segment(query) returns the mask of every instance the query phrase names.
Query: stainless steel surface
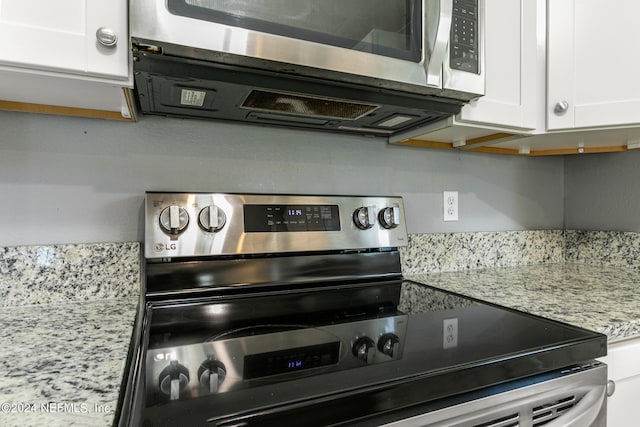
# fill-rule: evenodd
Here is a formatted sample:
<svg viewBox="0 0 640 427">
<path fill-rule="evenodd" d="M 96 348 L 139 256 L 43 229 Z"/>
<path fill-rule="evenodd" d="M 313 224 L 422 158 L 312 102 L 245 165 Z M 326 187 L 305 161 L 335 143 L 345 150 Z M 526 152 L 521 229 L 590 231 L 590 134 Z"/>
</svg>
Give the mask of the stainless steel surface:
<svg viewBox="0 0 640 427">
<path fill-rule="evenodd" d="M 210 232 L 214 232 L 218 231 L 223 228 L 226 223 L 226 216 L 223 210 L 219 209 L 216 205 L 211 205 L 206 207 L 201 210 L 198 216 L 199 223 L 201 227 L 204 231 Z"/>
<path fill-rule="evenodd" d="M 146 368 L 149 392 L 159 389 L 166 395 L 170 394 L 167 377 L 167 369 L 178 364 L 188 371 L 180 374 L 181 394 L 195 397 L 217 393 L 221 393 L 261 385 L 245 380 L 245 356 L 257 355 L 282 351 L 294 351 L 304 347 L 336 342 L 340 345 L 338 363 L 273 375 L 281 381 L 285 378 L 297 378 L 321 372 L 351 369 L 371 364 L 385 363 L 402 358 L 403 342 L 407 325 L 406 315 L 392 316 L 347 323 L 313 327 L 305 327 L 301 325 L 263 325 L 264 328 L 283 328 L 290 327 L 294 329 L 256 335 L 252 335 L 252 328 L 247 328 L 246 333 L 242 336 L 242 331 L 230 331 L 226 334 L 241 335 L 233 338 L 225 338 L 224 334 L 212 337 L 210 341 L 201 343 L 174 347 L 156 348 L 147 351 Z M 397 337 L 392 356 L 378 349 L 375 343 L 390 334 Z M 372 345 L 365 350 L 364 361 L 354 353 L 355 343 L 363 339 L 371 340 Z M 207 363 L 215 362 L 219 370 L 213 384 L 209 384 L 211 376 L 199 368 Z M 269 379 L 268 375 L 262 381 Z"/>
<path fill-rule="evenodd" d="M 133 37 L 169 43 L 212 51 L 223 52 L 284 63 L 295 64 L 353 74 L 366 74 L 372 77 L 418 85 L 426 85 L 424 66 L 417 66 L 413 62 L 390 58 L 382 57 L 368 53 L 339 48 L 230 26 L 172 15 L 165 6 L 165 2 L 161 0 L 135 0 L 130 2 L 131 35 Z"/>
<path fill-rule="evenodd" d="M 174 236 L 185 231 L 189 223 L 189 216 L 185 208 L 175 205 L 170 205 L 163 209 L 158 216 L 158 222 L 163 232 L 168 233 Z"/>
<path fill-rule="evenodd" d="M 146 193 L 145 254 L 147 259 L 195 256 L 338 250 L 406 246 L 407 238 L 402 199 L 398 197 L 299 196 L 279 195 L 257 195 L 193 193 Z M 263 205 L 337 205 L 340 218 L 340 231 L 271 232 L 244 232 L 243 205 Z M 375 222 L 378 212 L 386 208 L 398 209 L 397 227 L 388 229 Z M 205 215 L 201 212 L 215 205 L 218 210 L 218 225 L 211 231 L 205 231 L 197 222 Z M 353 221 L 354 212 L 363 207 L 367 207 L 366 220 L 376 224 L 365 230 L 360 229 Z"/>
<path fill-rule="evenodd" d="M 607 392 L 607 396 L 610 397 L 615 393 L 616 385 L 614 381 L 613 380 L 609 380 L 607 383 L 606 388 Z"/>
<path fill-rule="evenodd" d="M 113 29 L 105 27 L 100 27 L 96 32 L 96 37 L 100 44 L 106 47 L 112 47 L 116 46 L 118 39 L 117 35 Z"/>
<path fill-rule="evenodd" d="M 567 101 L 563 100 L 564 101 L 559 101 L 554 107 L 554 113 L 557 115 L 561 115 L 565 114 L 568 110 L 569 108 L 569 104 Z"/>
<path fill-rule="evenodd" d="M 451 21 L 451 0 L 423 0 L 422 9 L 425 14 L 422 31 L 423 39 L 430 42 L 423 50 L 419 62 L 393 58 L 366 52 L 327 45 L 321 43 L 285 37 L 257 31 L 174 15 L 168 11 L 163 0 L 132 0 L 130 6 L 131 37 L 145 41 L 171 44 L 176 53 L 189 57 L 199 57 L 220 62 L 244 58 L 264 61 L 260 64 L 266 68 L 291 70 L 298 66 L 310 69 L 325 70 L 356 76 L 363 76 L 379 80 L 379 86 L 412 91 L 417 87 L 432 88 L 424 94 L 440 94 L 442 87 L 442 65 L 448 55 L 448 31 Z M 471 73 L 457 72 L 448 75 L 447 97 L 468 100 L 484 94 L 484 76 Z M 462 92 L 472 89 L 464 94 L 456 94 L 456 84 L 466 74 L 470 74 L 464 78 L 476 81 L 474 85 L 465 84 Z M 480 41 L 484 39 L 480 31 Z M 438 11 L 434 17 L 432 11 Z M 394 83 L 389 85 L 383 82 Z"/>
<path fill-rule="evenodd" d="M 489 427 L 524 426 L 569 427 L 606 427 L 606 399 L 605 386 L 607 375 L 607 367 L 603 363 L 592 368 L 583 370 L 577 370 L 573 373 L 547 381 L 488 396 L 383 425 L 385 427 L 421 427 L 427 425 L 431 427 L 475 427 L 480 425 Z"/>
<path fill-rule="evenodd" d="M 355 225 L 362 230 L 367 230 L 375 225 L 375 206 L 363 206 L 356 209 L 353 216 Z"/>
<path fill-rule="evenodd" d="M 400 224 L 400 215 L 398 207 L 388 207 L 381 210 L 378 215 L 378 218 L 381 224 L 384 228 L 389 229 L 394 228 Z"/>
<path fill-rule="evenodd" d="M 429 60 L 426 64 L 426 81 L 428 86 L 442 87 L 442 76 L 444 60 L 447 55 L 453 10 L 453 0 L 440 0 L 437 2 L 427 2 L 424 14 L 424 22 L 430 23 L 424 27 L 426 36 L 424 46 L 430 46 L 430 55 Z M 437 5 L 437 10 L 432 6 Z"/>
</svg>

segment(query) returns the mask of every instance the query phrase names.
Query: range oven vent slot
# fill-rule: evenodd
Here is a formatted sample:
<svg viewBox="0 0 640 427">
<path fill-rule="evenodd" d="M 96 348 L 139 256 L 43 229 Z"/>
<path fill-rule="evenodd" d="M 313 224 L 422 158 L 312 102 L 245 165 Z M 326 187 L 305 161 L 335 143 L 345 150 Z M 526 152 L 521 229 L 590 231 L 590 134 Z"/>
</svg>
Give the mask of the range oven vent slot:
<svg viewBox="0 0 640 427">
<path fill-rule="evenodd" d="M 577 404 L 579 399 L 572 395 L 555 401 L 546 403 L 542 405 L 533 408 L 533 427 L 542 426 L 554 420 L 563 414 L 563 413 L 572 408 Z"/>
<path fill-rule="evenodd" d="M 555 399 L 551 401 L 540 404 L 532 409 L 525 410 L 523 414 L 527 414 L 525 424 L 534 427 L 543 426 L 556 419 L 575 406 L 579 402 L 580 398 L 574 395 L 570 395 L 560 399 Z M 520 413 L 517 412 L 506 416 L 502 416 L 473 425 L 470 427 L 520 427 L 523 421 Z"/>
<path fill-rule="evenodd" d="M 519 413 L 515 413 L 510 415 L 501 417 L 472 426 L 473 427 L 520 427 L 520 417 Z"/>
</svg>

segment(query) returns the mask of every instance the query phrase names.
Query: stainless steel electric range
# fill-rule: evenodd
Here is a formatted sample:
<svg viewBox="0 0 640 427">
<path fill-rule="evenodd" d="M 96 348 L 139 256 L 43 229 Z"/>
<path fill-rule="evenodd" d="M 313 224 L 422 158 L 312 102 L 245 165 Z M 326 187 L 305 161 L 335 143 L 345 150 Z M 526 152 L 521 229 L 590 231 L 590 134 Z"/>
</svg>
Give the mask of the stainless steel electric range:
<svg viewBox="0 0 640 427">
<path fill-rule="evenodd" d="M 118 424 L 125 426 L 160 426 L 183 425 L 234 426 L 424 425 L 445 426 L 605 426 L 607 367 L 593 359 L 606 355 L 606 336 L 404 280 L 398 248 L 408 243 L 401 197 L 368 197 L 151 192 L 146 194 L 145 231 L 145 292 Z"/>
</svg>

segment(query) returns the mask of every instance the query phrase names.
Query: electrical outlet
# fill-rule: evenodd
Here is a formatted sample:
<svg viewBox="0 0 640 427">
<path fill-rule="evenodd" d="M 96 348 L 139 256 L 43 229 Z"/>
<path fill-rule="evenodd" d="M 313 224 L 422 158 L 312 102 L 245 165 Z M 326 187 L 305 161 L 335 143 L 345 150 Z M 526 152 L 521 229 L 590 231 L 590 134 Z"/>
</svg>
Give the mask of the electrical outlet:
<svg viewBox="0 0 640 427">
<path fill-rule="evenodd" d="M 444 209 L 443 214 L 443 221 L 458 221 L 458 191 L 443 191 L 443 205 Z"/>
<path fill-rule="evenodd" d="M 443 349 L 458 347 L 458 318 L 453 318 L 451 319 L 444 319 L 443 324 Z"/>
</svg>

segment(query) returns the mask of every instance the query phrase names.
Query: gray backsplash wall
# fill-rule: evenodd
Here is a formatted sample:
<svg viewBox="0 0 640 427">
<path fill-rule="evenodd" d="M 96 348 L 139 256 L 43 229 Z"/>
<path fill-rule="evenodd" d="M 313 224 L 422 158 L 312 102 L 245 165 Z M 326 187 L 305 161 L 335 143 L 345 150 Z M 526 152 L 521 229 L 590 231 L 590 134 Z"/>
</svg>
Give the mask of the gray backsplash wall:
<svg viewBox="0 0 640 427">
<path fill-rule="evenodd" d="M 640 150 L 617 153 L 595 154 L 567 156 L 565 162 L 565 224 L 567 229 L 588 230 L 607 230 L 633 232 L 640 232 Z"/>
<path fill-rule="evenodd" d="M 0 201 L 1 246 L 59 243 L 120 242 L 141 241 L 142 201 L 145 190 L 306 193 L 319 194 L 396 194 L 404 196 L 409 233 L 563 229 L 564 159 L 560 157 L 528 158 L 390 146 L 381 139 L 272 128 L 145 116 L 136 124 L 0 111 Z M 459 190 L 460 221 L 442 222 L 442 190 Z"/>
</svg>

